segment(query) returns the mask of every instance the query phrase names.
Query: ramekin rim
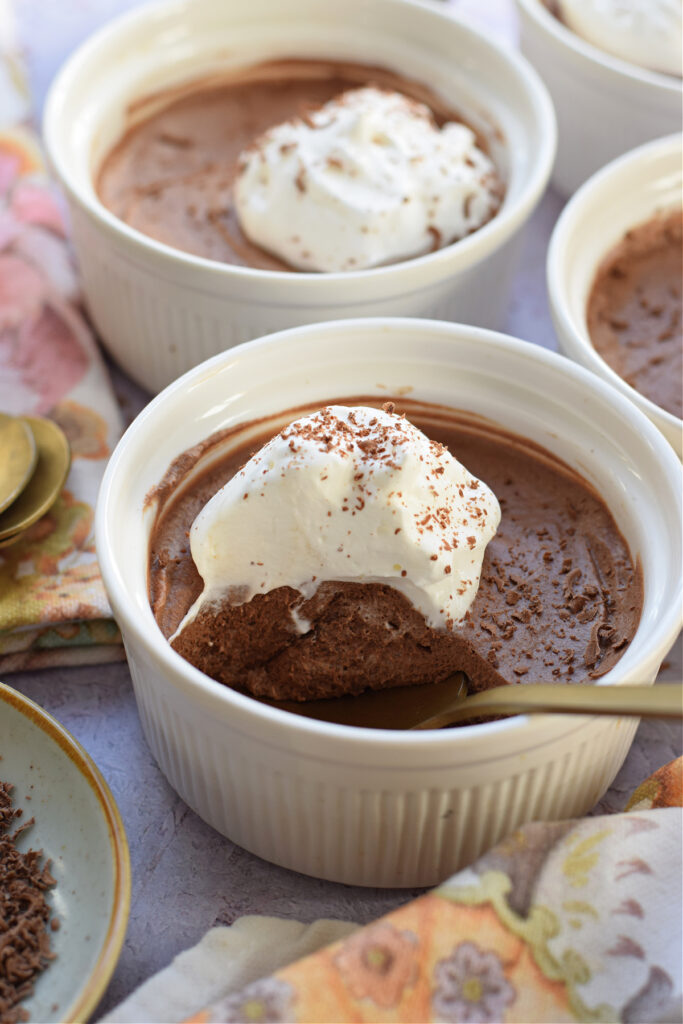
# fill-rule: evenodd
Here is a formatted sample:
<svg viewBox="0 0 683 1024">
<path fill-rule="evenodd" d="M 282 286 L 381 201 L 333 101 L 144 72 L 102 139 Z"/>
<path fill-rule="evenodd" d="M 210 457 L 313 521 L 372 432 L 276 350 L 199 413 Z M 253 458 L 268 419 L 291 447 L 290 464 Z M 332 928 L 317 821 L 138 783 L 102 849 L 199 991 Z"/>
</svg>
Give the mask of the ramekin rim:
<svg viewBox="0 0 683 1024">
<path fill-rule="evenodd" d="M 599 354 L 593 345 L 585 325 L 579 324 L 569 310 L 563 273 L 566 268 L 567 241 L 571 236 L 594 192 L 603 187 L 605 183 L 640 161 L 652 157 L 673 155 L 676 148 L 683 151 L 683 132 L 676 132 L 647 142 L 618 156 L 589 177 L 566 203 L 552 231 L 546 258 L 546 283 L 551 309 L 575 347 L 588 361 L 595 372 L 601 375 L 649 416 L 671 428 L 683 429 L 683 419 L 660 406 L 626 382 Z M 609 250 L 608 246 L 595 264 L 594 271 Z"/>
<path fill-rule="evenodd" d="M 43 113 L 42 133 L 49 161 L 62 187 L 95 220 L 112 234 L 167 265 L 185 266 L 216 279 L 252 280 L 256 283 L 266 282 L 285 283 L 293 289 L 316 288 L 315 281 L 336 285 L 348 282 L 350 286 L 369 279 L 396 278 L 419 269 L 441 269 L 454 262 L 473 265 L 507 240 L 541 197 L 549 181 L 557 150 L 557 123 L 553 104 L 544 82 L 528 60 L 519 52 L 500 43 L 454 13 L 440 11 L 424 0 L 392 0 L 396 5 L 422 10 L 426 16 L 457 25 L 460 31 L 474 36 L 517 76 L 524 86 L 528 108 L 534 119 L 540 145 L 533 169 L 514 205 L 506 207 L 504 199 L 500 209 L 492 219 L 469 235 L 440 249 L 391 264 L 354 271 L 335 272 L 275 271 L 231 264 L 198 256 L 158 241 L 133 228 L 108 210 L 93 188 L 87 195 L 76 185 L 59 156 L 58 105 L 61 94 L 80 63 L 112 34 L 168 8 L 186 6 L 189 0 L 153 0 L 111 20 L 83 41 L 62 65 L 49 89 Z"/>
<path fill-rule="evenodd" d="M 631 82 L 635 81 L 645 85 L 661 89 L 673 95 L 680 92 L 681 83 L 675 76 L 645 68 L 612 55 L 583 39 L 566 26 L 548 10 L 542 0 L 515 0 L 519 7 L 544 31 L 548 32 L 557 41 L 593 64 Z"/>
<path fill-rule="evenodd" d="M 442 321 L 404 317 L 364 317 L 345 320 L 334 320 L 286 329 L 247 342 L 214 356 L 188 371 L 170 384 L 147 405 L 128 428 L 110 458 L 100 488 L 96 512 L 96 534 L 98 557 L 113 607 L 119 608 L 126 627 L 163 668 L 166 681 L 196 697 L 199 693 L 203 702 L 233 704 L 256 720 L 264 718 L 276 727 L 283 726 L 310 736 L 324 736 L 341 744 L 366 744 L 371 735 L 374 743 L 389 747 L 395 744 L 418 746 L 429 736 L 430 749 L 455 743 L 466 744 L 470 739 L 512 732 L 521 729 L 547 733 L 550 726 L 565 734 L 570 727 L 570 716 L 518 715 L 501 721 L 471 725 L 462 730 L 439 732 L 412 732 L 400 730 L 376 730 L 309 719 L 271 707 L 223 686 L 190 664 L 172 649 L 153 620 L 153 633 L 128 610 L 127 602 L 123 599 L 129 592 L 110 553 L 106 507 L 119 462 L 123 459 L 127 447 L 161 405 L 173 400 L 175 394 L 185 390 L 193 377 L 202 377 L 209 369 L 245 351 L 280 342 L 282 337 L 379 327 L 413 331 L 417 328 L 455 337 L 472 336 L 480 342 L 514 349 L 555 367 L 562 363 L 562 372 L 577 377 L 583 385 L 593 389 L 623 412 L 633 413 L 634 405 L 605 381 L 579 364 L 529 342 L 492 330 Z M 671 447 L 657 428 L 639 409 L 635 415 L 640 418 L 639 432 L 658 453 L 660 461 L 671 462 L 672 471 L 680 473 L 680 465 Z M 658 644 L 671 646 L 680 628 L 674 605 L 683 605 L 683 582 L 681 578 L 677 588 L 677 602 L 672 602 L 672 613 L 658 622 Z M 619 685 L 628 681 L 609 679 L 616 667 L 596 681 L 596 685 Z M 637 673 L 637 666 L 630 671 L 630 677 Z"/>
</svg>

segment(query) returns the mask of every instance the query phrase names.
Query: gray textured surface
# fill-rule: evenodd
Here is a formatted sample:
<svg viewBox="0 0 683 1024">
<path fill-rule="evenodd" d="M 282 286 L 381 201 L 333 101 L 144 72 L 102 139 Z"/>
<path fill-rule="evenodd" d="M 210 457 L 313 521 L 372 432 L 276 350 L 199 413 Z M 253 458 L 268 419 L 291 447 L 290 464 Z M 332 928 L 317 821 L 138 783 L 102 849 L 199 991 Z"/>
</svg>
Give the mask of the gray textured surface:
<svg viewBox="0 0 683 1024">
<path fill-rule="evenodd" d="M 141 732 L 128 671 L 125 663 L 105 666 L 15 674 L 6 680 L 50 711 L 70 730 L 95 759 L 111 787 L 123 817 L 131 851 L 133 890 L 129 928 L 119 964 L 96 1017 L 112 1007 L 155 971 L 166 965 L 175 954 L 196 943 L 207 929 L 217 924 L 229 924 L 243 914 L 270 914 L 310 922 L 321 916 L 367 922 L 416 895 L 418 891 L 363 889 L 313 879 L 273 866 L 238 848 L 201 821 L 173 792 L 154 762 Z M 632 789 L 654 769 L 682 753 L 683 745 L 680 725 L 661 722 L 642 722 L 624 767 L 594 812 L 612 812 L 623 808 Z M 672 679 L 676 670 L 673 663 L 667 673 Z M 680 679 L 680 643 L 677 660 Z"/>
<path fill-rule="evenodd" d="M 311 921 L 323 915 L 367 922 L 414 896 L 411 890 L 367 890 L 318 881 L 270 865 L 240 849 L 205 825 L 171 790 L 155 764 L 142 735 L 126 664 L 15 674 L 6 680 L 53 713 L 91 753 L 110 785 L 121 811 L 130 843 L 133 874 L 133 893 L 129 927 L 122 956 L 96 1016 L 108 1010 L 179 952 L 198 941 L 206 930 L 216 924 L 228 924 L 243 914 L 262 913 Z M 93 28 L 118 12 L 135 5 L 138 0 L 61 0 L 47 5 L 43 0 L 19 0 L 16 6 L 19 28 L 38 105 L 60 61 Z M 556 195 L 548 192 L 527 229 L 522 260 L 514 284 L 505 331 L 552 349 L 556 345 L 545 296 L 544 263 L 548 238 L 563 203 Z M 650 772 L 683 752 L 681 726 L 647 721 L 642 724 L 621 772 L 595 812 L 621 810 L 631 790 Z M 507 37 L 515 36 L 511 0 L 459 0 L 468 13 Z M 115 371 L 116 391 L 129 415 L 142 406 L 146 397 Z M 664 677 L 681 678 L 680 640 Z"/>
</svg>

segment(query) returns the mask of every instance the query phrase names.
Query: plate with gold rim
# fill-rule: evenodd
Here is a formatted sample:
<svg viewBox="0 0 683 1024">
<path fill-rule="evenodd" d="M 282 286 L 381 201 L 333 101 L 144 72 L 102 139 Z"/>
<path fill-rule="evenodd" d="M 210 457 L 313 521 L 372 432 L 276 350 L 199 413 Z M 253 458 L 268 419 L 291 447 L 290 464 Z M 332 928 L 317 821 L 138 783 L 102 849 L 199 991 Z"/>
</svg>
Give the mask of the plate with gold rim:
<svg viewBox="0 0 683 1024">
<path fill-rule="evenodd" d="M 127 838 L 120 814 L 108 786 L 92 759 L 70 733 L 39 705 L 0 682 L 0 780 L 11 785 L 13 806 L 24 810 L 19 824 L 34 816 L 36 822 L 18 837 L 17 846 L 23 853 L 30 848 L 41 850 L 57 883 L 49 891 L 52 918 L 59 922 L 57 930 L 48 929 L 54 958 L 36 980 L 33 994 L 22 1003 L 32 1024 L 86 1020 L 92 1014 L 103 993 L 118 960 L 126 930 L 130 905 L 131 876 Z"/>
</svg>

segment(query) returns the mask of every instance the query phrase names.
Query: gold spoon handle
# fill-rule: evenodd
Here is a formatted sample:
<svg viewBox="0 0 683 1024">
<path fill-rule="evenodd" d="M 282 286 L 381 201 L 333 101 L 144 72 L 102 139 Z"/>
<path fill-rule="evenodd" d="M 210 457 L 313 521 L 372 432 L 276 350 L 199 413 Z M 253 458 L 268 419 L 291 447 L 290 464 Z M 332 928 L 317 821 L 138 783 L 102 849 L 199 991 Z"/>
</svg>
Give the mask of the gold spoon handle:
<svg viewBox="0 0 683 1024">
<path fill-rule="evenodd" d="M 533 684 L 499 687 L 477 693 L 412 727 L 414 729 L 438 729 L 461 720 L 482 715 L 538 712 L 669 718 L 683 718 L 683 683 L 665 683 L 651 686 L 637 685 L 605 686 L 550 684 Z"/>
</svg>

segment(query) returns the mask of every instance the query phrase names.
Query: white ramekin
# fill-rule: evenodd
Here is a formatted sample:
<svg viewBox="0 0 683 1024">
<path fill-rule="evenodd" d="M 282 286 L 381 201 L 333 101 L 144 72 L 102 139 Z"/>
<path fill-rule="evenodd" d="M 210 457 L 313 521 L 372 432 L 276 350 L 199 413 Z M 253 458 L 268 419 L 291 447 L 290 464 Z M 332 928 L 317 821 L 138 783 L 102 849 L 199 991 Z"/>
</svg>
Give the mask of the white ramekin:
<svg viewBox="0 0 683 1024">
<path fill-rule="evenodd" d="M 614 161 L 586 182 L 564 209 L 553 231 L 547 256 L 547 279 L 550 307 L 561 351 L 599 375 L 630 398 L 659 428 L 679 455 L 683 457 L 683 422 L 676 416 L 657 405 L 633 388 L 608 365 L 592 346 L 587 326 L 587 304 L 593 282 L 601 262 L 627 231 L 647 221 L 659 211 L 680 207 L 683 196 L 683 135 L 677 134 L 644 145 Z"/>
<path fill-rule="evenodd" d="M 91 38 L 69 60 L 55 80 L 47 101 L 43 132 L 49 157 L 67 196 L 87 302 L 99 334 L 115 358 L 136 381 L 155 391 L 195 364 L 228 347 L 273 330 L 326 319 L 368 315 L 435 316 L 498 327 L 504 310 L 520 232 L 546 187 L 555 153 L 556 133 L 552 104 L 538 76 L 522 57 L 456 20 L 433 4 L 416 0 L 347 0 L 340 4 L 315 0 L 168 0 L 120 17 Z M 346 274 L 281 273 L 231 266 L 193 256 L 154 241 L 117 219 L 98 201 L 92 178 L 107 150 L 124 130 L 128 103 L 168 86 L 279 56 L 345 58 L 372 65 L 382 65 L 428 84 L 488 135 L 494 157 L 506 178 L 507 192 L 501 210 L 489 224 L 451 247 L 391 266 Z"/>
<path fill-rule="evenodd" d="M 644 607 L 637 633 L 616 667 L 600 683 L 652 682 L 678 631 L 681 602 L 680 463 L 662 436 L 628 399 L 580 366 L 538 347 L 482 329 L 427 320 L 375 318 L 306 326 L 250 342 L 207 361 L 164 390 L 134 421 L 111 458 L 100 491 L 96 526 L 98 555 L 105 585 L 123 634 L 144 731 L 160 767 L 185 801 L 216 829 L 265 859 L 314 876 L 363 885 L 411 886 L 436 884 L 522 823 L 532 819 L 556 819 L 585 813 L 609 786 L 633 739 L 637 721 L 612 718 L 527 716 L 445 732 L 419 733 L 369 730 L 317 722 L 271 708 L 216 683 L 181 658 L 164 639 L 151 613 L 147 589 L 148 542 L 154 509 L 145 499 L 174 457 L 215 430 L 303 403 L 361 394 L 409 396 L 474 411 L 547 447 L 584 475 L 602 494 L 644 572 Z"/>
<path fill-rule="evenodd" d="M 610 55 L 583 40 L 552 15 L 541 0 L 516 0 L 520 17 L 521 49 L 539 73 L 547 86 L 555 106 L 558 124 L 558 150 L 551 183 L 564 195 L 571 195 L 590 175 L 619 155 L 647 141 L 680 130 L 683 116 L 683 98 L 680 80 L 673 76 L 644 69 Z"/>
</svg>

